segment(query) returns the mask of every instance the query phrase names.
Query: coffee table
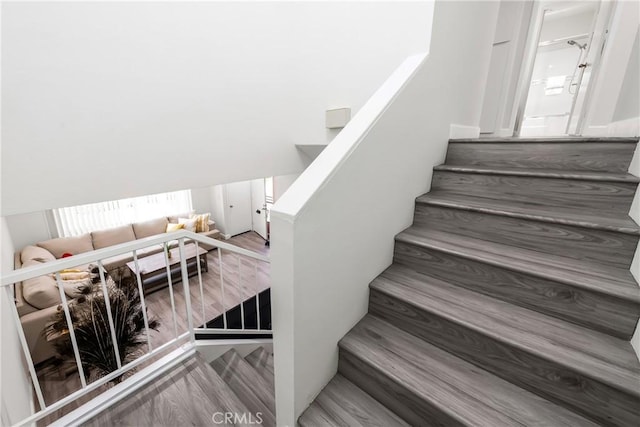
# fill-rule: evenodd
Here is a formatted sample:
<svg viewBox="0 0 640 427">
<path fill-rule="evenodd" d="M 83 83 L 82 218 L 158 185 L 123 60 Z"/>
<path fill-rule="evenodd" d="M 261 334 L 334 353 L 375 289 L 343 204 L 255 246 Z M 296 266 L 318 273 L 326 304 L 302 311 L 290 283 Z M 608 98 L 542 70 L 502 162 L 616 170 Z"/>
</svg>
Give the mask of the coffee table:
<svg viewBox="0 0 640 427">
<path fill-rule="evenodd" d="M 164 251 L 155 254 L 143 257 L 138 259 L 138 269 L 136 269 L 136 263 L 132 261 L 126 264 L 129 269 L 134 276 L 139 273 L 145 295 L 165 287 L 168 285 L 167 270 L 165 259 Z M 184 246 L 184 253 L 187 264 L 188 278 L 198 273 L 197 257 L 200 257 L 200 266 L 203 272 L 208 272 L 207 251 L 199 246 L 196 254 L 196 244 L 188 244 Z M 179 248 L 170 249 L 171 256 L 168 260 L 172 283 L 180 282 L 182 278 L 180 262 L 181 262 Z"/>
</svg>

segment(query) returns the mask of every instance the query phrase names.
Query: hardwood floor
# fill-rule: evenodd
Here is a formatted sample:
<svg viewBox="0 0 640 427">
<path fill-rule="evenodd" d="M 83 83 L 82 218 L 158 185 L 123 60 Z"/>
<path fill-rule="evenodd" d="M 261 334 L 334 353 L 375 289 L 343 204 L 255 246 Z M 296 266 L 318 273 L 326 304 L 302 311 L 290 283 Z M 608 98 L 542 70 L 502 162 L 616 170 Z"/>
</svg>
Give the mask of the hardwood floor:
<svg viewBox="0 0 640 427">
<path fill-rule="evenodd" d="M 208 252 L 208 272 L 202 272 L 202 294 L 197 274 L 189 278 L 189 289 L 194 327 L 202 325 L 204 320 L 210 320 L 220 315 L 223 311 L 223 306 L 227 310 L 244 300 L 253 296 L 270 286 L 270 264 L 244 257 L 222 250 L 222 265 L 224 288 L 224 299 L 221 284 L 217 249 Z M 188 323 L 184 286 L 181 282 L 172 285 L 176 316 L 174 318 L 171 300 L 171 289 L 167 286 L 144 297 L 149 317 L 159 319 L 160 325 L 157 331 L 151 330 L 150 337 L 152 348 L 156 348 L 187 331 Z M 53 362 L 38 365 L 37 373 L 46 403 L 50 404 L 80 389 L 80 379 L 74 366 L 67 368 L 65 373 Z M 230 238 L 228 243 L 266 255 L 269 253 L 269 247 L 264 245 L 264 240 L 253 231 Z M 100 392 L 98 390 L 85 398 L 69 405 L 41 421 L 38 425 L 45 425 L 76 408 Z M 168 348 L 163 355 L 178 347 L 174 345 Z M 141 354 L 147 350 L 147 346 L 142 346 Z M 145 366 L 151 362 L 141 365 Z"/>
<path fill-rule="evenodd" d="M 369 398 L 411 425 L 430 426 L 640 426 L 640 364 L 629 342 L 640 316 L 640 288 L 629 270 L 640 236 L 640 227 L 627 214 L 640 180 L 627 172 L 638 139 L 577 138 L 545 139 L 510 139 L 450 140 L 445 164 L 434 168 L 432 191 L 417 198 L 413 225 L 396 236 L 393 264 L 370 284 L 369 312 L 339 343 L 338 374 L 299 418 L 301 426 L 377 425 L 369 418 L 363 418 L 362 401 Z M 342 387 L 338 399 L 335 392 L 344 377 L 353 388 Z"/>
<path fill-rule="evenodd" d="M 274 383 L 252 366 L 250 359 L 254 361 L 256 354 L 265 355 L 264 360 L 269 364 L 273 364 L 273 354 L 260 347 L 243 359 L 235 350 L 231 350 L 209 364 L 198 354 L 179 365 L 160 379 L 148 384 L 132 395 L 101 412 L 83 425 L 96 427 L 131 426 L 163 426 L 172 427 L 179 426 L 236 425 L 243 426 L 258 425 L 268 427 L 275 426 Z M 226 413 L 233 417 L 224 422 Z"/>
</svg>

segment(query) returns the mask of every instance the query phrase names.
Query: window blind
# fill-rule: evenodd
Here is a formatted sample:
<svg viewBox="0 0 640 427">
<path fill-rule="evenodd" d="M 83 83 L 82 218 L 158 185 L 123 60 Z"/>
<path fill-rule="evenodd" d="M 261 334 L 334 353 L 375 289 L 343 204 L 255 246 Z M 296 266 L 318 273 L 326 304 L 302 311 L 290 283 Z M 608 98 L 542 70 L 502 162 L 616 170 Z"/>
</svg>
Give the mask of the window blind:
<svg viewBox="0 0 640 427">
<path fill-rule="evenodd" d="M 54 209 L 53 214 L 58 232 L 61 237 L 77 236 L 89 232 L 156 218 L 188 212 L 192 210 L 191 190 L 183 190 L 181 191 L 171 192 L 98 203 Z"/>
</svg>

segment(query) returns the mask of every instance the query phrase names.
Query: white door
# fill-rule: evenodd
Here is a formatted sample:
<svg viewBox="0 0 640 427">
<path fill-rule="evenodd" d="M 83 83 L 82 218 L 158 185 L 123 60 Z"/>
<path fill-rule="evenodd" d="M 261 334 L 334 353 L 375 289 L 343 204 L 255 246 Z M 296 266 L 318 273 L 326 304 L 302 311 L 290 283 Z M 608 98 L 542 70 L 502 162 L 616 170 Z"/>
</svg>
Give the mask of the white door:
<svg viewBox="0 0 640 427">
<path fill-rule="evenodd" d="M 240 234 L 252 230 L 251 199 L 251 181 L 244 181 L 242 182 L 231 183 L 225 185 L 225 216 L 227 228 L 227 233 L 232 236 Z"/>
<path fill-rule="evenodd" d="M 251 194 L 252 206 L 251 206 L 253 230 L 266 240 L 267 238 L 267 215 L 266 208 L 265 185 L 265 179 L 257 179 L 251 181 Z"/>
</svg>

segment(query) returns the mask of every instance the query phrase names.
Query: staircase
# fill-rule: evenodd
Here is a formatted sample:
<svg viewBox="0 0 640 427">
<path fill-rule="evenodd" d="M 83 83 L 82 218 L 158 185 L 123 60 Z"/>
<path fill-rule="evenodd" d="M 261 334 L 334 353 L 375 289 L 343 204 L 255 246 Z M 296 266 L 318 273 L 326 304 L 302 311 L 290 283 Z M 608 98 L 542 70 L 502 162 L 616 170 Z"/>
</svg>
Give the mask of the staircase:
<svg viewBox="0 0 640 427">
<path fill-rule="evenodd" d="M 131 396 L 125 398 L 115 405 L 105 410 L 82 425 L 91 426 L 127 426 L 131 425 L 152 426 L 200 426 L 211 425 L 234 426 L 275 426 L 274 382 L 273 369 L 273 354 L 264 348 L 260 347 L 243 358 L 236 350 L 230 350 L 209 364 L 197 353 L 159 379 L 147 385 Z"/>
<path fill-rule="evenodd" d="M 487 426 L 539 425 L 559 426 L 640 426 L 640 364 L 629 342 L 640 316 L 640 289 L 629 270 L 640 235 L 640 228 L 628 215 L 639 180 L 627 172 L 638 139 L 567 138 L 561 139 L 493 139 L 450 141 L 445 164 L 435 168 L 431 192 L 417 198 L 413 226 L 396 236 L 394 263 L 370 284 L 369 312 L 339 343 L 338 373 L 299 419 L 300 426 Z"/>
</svg>

